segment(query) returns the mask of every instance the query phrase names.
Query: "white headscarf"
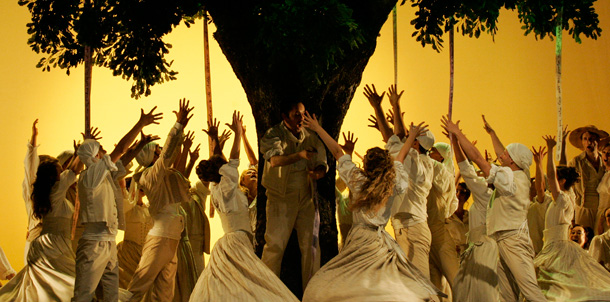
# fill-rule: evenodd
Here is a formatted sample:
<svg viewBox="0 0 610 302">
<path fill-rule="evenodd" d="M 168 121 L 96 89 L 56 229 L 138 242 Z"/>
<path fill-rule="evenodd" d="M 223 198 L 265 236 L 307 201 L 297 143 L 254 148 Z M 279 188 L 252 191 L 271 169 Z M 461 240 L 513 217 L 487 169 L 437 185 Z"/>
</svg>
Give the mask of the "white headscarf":
<svg viewBox="0 0 610 302">
<path fill-rule="evenodd" d="M 96 157 L 99 151 L 101 146 L 99 142 L 93 139 L 86 139 L 81 145 L 78 149 L 77 154 L 79 158 L 86 166 L 90 166 L 97 162 L 97 158 Z"/>
<path fill-rule="evenodd" d="M 426 150 L 430 150 L 433 146 L 435 141 L 435 138 L 431 131 L 427 131 L 416 138 L 419 142 L 422 147 Z"/>
<path fill-rule="evenodd" d="M 510 143 L 506 148 L 511 158 L 519 168 L 523 169 L 527 176 L 530 177 L 529 167 L 532 165 L 533 155 L 529 148 L 522 144 L 518 143 Z"/>
<path fill-rule="evenodd" d="M 68 160 L 74 155 L 74 151 L 72 150 L 65 150 L 57 156 L 59 163 L 62 167 L 66 162 Z"/>
<path fill-rule="evenodd" d="M 136 160 L 141 167 L 145 168 L 149 166 L 152 162 L 154 158 L 156 148 L 158 144 L 154 142 L 151 142 L 144 146 L 144 147 L 138 154 L 136 157 Z"/>
<path fill-rule="evenodd" d="M 442 163 L 445 168 L 453 174 L 455 174 L 453 161 L 451 151 L 451 147 L 449 144 L 442 142 L 437 142 L 439 143 L 435 143 L 433 147 L 438 151 L 443 158 L 443 162 Z"/>
</svg>

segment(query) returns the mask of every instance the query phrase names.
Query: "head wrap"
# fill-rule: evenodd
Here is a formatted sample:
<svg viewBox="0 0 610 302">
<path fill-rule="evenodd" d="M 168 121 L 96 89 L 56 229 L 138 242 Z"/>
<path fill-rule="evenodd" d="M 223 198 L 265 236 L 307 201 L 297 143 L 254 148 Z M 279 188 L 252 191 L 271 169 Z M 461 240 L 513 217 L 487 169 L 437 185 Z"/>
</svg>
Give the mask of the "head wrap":
<svg viewBox="0 0 610 302">
<path fill-rule="evenodd" d="M 419 142 L 422 147 L 426 150 L 430 150 L 430 148 L 434 145 L 435 139 L 435 138 L 431 131 L 427 131 L 416 138 Z"/>
<path fill-rule="evenodd" d="M 57 156 L 59 163 L 62 167 L 74 154 L 74 151 L 72 150 L 65 150 Z"/>
<path fill-rule="evenodd" d="M 510 143 L 506 148 L 510 157 L 515 163 L 519 168 L 523 169 L 527 176 L 530 177 L 529 168 L 532 165 L 533 155 L 529 148 L 522 144 L 518 143 Z"/>
<path fill-rule="evenodd" d="M 86 139 L 81 145 L 78 149 L 77 154 L 79 158 L 86 166 L 90 166 L 97 161 L 96 157 L 99 151 L 101 146 L 99 142 L 93 139 Z"/>
<path fill-rule="evenodd" d="M 138 154 L 136 157 L 136 162 L 137 160 L 138 164 L 144 168 L 148 167 L 153 161 L 155 153 L 156 147 L 159 145 L 155 142 L 151 142 L 144 146 L 144 147 Z"/>
<path fill-rule="evenodd" d="M 454 166 L 452 158 L 451 150 L 451 146 L 449 144 L 442 142 L 437 142 L 439 143 L 435 143 L 433 147 L 438 151 L 443 158 L 443 162 L 442 163 L 445 168 L 450 172 L 453 174 L 455 174 L 454 170 Z"/>
</svg>

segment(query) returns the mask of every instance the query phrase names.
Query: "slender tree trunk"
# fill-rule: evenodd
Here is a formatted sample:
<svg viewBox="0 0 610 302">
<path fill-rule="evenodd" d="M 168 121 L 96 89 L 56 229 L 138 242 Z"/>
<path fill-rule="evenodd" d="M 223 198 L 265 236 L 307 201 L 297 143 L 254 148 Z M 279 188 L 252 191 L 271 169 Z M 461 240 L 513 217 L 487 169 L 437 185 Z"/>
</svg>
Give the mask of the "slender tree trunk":
<svg viewBox="0 0 610 302">
<path fill-rule="evenodd" d="M 82 133 L 90 133 L 91 125 L 91 96 L 92 74 L 92 69 L 93 65 L 92 60 L 92 51 L 90 46 L 85 46 L 84 51 L 85 75 L 84 83 L 85 103 L 84 105 L 85 109 L 85 131 Z"/>
</svg>

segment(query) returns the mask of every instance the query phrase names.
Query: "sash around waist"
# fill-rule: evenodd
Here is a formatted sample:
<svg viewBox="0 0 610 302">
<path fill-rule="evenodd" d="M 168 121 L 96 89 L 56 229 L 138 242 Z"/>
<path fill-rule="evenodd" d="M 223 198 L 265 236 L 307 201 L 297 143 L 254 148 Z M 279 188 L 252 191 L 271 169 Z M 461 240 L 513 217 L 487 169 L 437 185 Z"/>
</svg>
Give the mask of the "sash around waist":
<svg viewBox="0 0 610 302">
<path fill-rule="evenodd" d="M 568 240 L 568 232 L 570 225 L 568 224 L 561 224 L 545 229 L 543 232 L 543 240 L 545 244 L 551 242 L 564 240 Z"/>
<path fill-rule="evenodd" d="M 41 234 L 53 234 L 62 236 L 70 238 L 71 234 L 71 218 L 59 217 L 44 217 L 42 225 L 42 230 Z"/>
</svg>

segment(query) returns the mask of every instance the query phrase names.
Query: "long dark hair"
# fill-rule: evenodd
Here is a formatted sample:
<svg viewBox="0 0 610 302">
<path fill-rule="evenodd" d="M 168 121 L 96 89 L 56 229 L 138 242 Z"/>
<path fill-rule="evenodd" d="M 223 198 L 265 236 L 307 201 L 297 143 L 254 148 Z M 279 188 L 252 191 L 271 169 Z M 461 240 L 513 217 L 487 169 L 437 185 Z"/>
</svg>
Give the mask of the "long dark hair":
<svg viewBox="0 0 610 302">
<path fill-rule="evenodd" d="M 219 183 L 222 176 L 218 173 L 221 166 L 227 163 L 223 156 L 219 155 L 213 155 L 207 160 L 201 160 L 196 168 L 196 173 L 201 181 L 208 182 L 212 182 Z"/>
<path fill-rule="evenodd" d="M 51 211 L 52 207 L 50 197 L 52 188 L 59 179 L 61 168 L 57 159 L 49 159 L 41 162 L 37 170 L 36 177 L 33 187 L 31 198 L 33 205 L 33 216 L 38 219 L 42 219 L 45 215 Z"/>
</svg>

